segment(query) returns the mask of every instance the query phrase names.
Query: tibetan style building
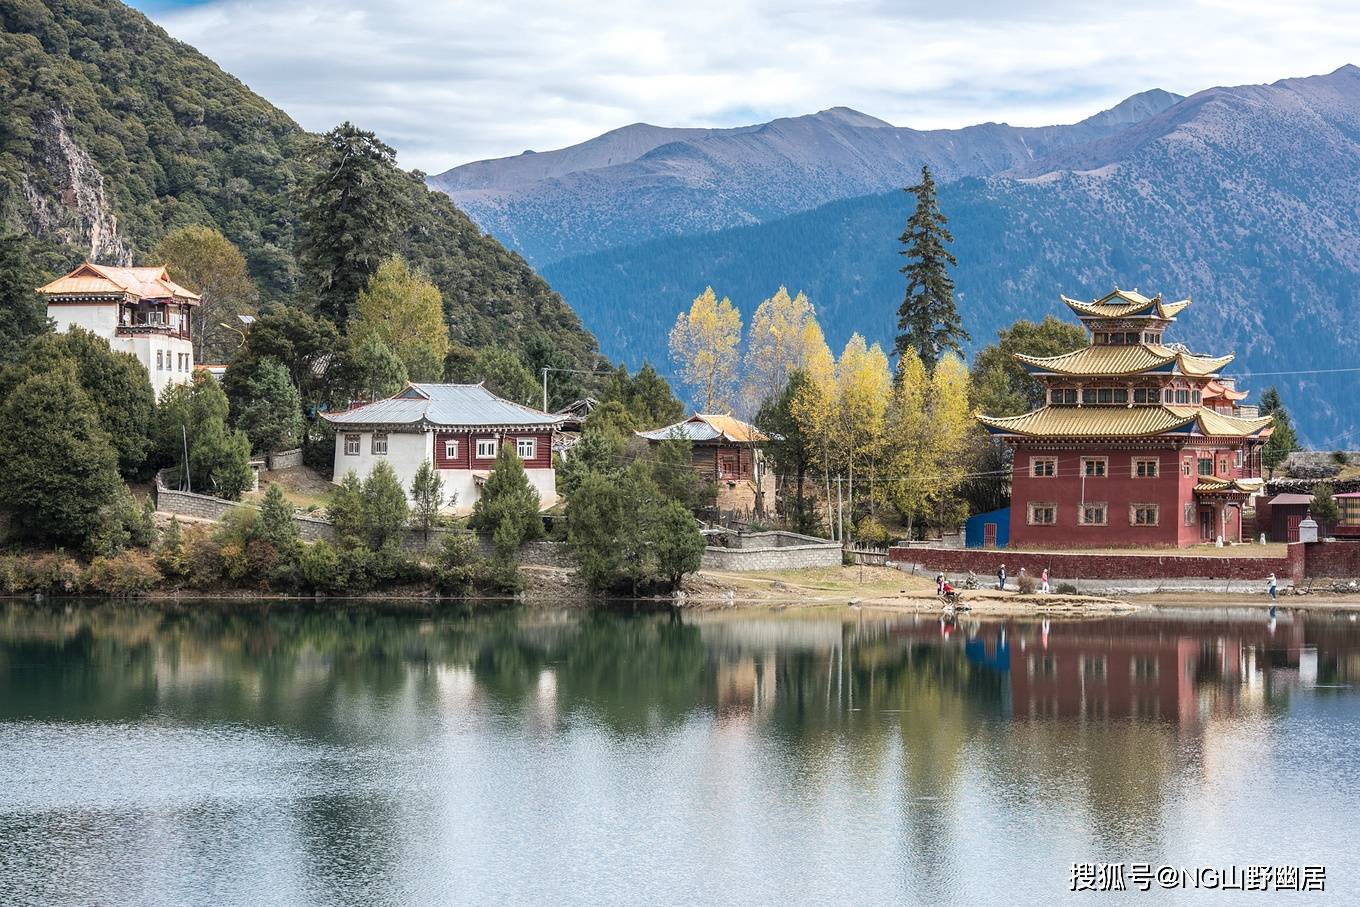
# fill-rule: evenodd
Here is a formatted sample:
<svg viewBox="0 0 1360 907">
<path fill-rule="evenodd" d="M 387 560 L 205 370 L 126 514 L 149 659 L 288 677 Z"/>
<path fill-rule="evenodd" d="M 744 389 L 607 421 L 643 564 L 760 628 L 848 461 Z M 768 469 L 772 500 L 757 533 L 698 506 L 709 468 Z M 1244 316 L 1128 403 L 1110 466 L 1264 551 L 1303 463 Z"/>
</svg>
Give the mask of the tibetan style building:
<svg viewBox="0 0 1360 907">
<path fill-rule="evenodd" d="M 191 311 L 200 304 L 200 296 L 171 281 L 164 267 L 125 267 L 85 263 L 68 274 L 38 289 L 47 301 L 47 313 L 61 332 L 78 326 L 105 339 L 113 350 L 134 354 L 148 371 L 148 378 L 158 397 L 166 387 L 190 381 L 195 367 Z"/>
<path fill-rule="evenodd" d="M 1244 416 L 1240 402 L 1246 396 L 1219 374 L 1234 356 L 1209 357 L 1191 354 L 1182 346 L 1164 344 L 1164 334 L 1191 300 L 1171 302 L 1120 290 L 1088 303 L 1062 298 L 1090 332 L 1090 345 L 1066 354 L 1050 357 L 1015 356 L 1025 369 L 1046 386 L 1047 405 L 1026 414 L 1006 417 L 978 416 L 986 430 L 1005 439 L 1014 454 L 1009 543 L 1012 548 L 1186 546 L 1218 539 L 1240 541 L 1242 508 L 1261 488 L 1260 449 L 1269 435 L 1271 419 Z"/>
</svg>

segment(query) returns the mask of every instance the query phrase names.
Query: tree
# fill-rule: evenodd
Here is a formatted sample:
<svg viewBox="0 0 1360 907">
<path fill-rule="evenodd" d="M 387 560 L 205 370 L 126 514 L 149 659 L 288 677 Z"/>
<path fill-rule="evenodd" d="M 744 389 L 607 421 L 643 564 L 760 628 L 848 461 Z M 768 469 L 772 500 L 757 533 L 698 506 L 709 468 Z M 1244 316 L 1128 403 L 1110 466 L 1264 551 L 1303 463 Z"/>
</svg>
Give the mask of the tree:
<svg viewBox="0 0 1360 907">
<path fill-rule="evenodd" d="M 562 498 L 570 499 L 587 475 L 595 474 L 599 475 L 612 474 L 622 470 L 625 464 L 627 443 L 624 435 L 618 432 L 592 425 L 588 420 L 580 441 L 570 449 L 570 453 L 556 470 L 557 491 Z"/>
<path fill-rule="evenodd" d="M 254 533 L 256 537 L 270 544 L 282 555 L 291 560 L 297 553 L 300 537 L 297 525 L 294 518 L 295 508 L 287 499 L 280 485 L 272 482 L 268 487 L 260 506 L 260 514 L 254 526 Z"/>
<path fill-rule="evenodd" d="M 370 278 L 366 287 L 358 295 L 355 318 L 350 327 L 351 336 L 376 335 L 403 362 L 410 380 L 416 382 L 439 381 L 444 369 L 444 360 L 449 348 L 448 327 L 445 321 L 442 297 L 438 289 L 422 276 L 411 269 L 404 258 L 398 255 L 386 258 Z"/>
<path fill-rule="evenodd" d="M 906 523 L 908 536 L 912 534 L 914 521 L 926 510 L 933 481 L 932 431 L 929 424 L 928 397 L 930 390 L 930 377 L 916 349 L 908 347 L 900 356 L 885 424 L 884 444 L 886 481 L 875 488 L 894 507 Z"/>
<path fill-rule="evenodd" d="M 35 374 L 20 383 L 0 406 L 0 456 L 5 464 L 5 480 L 0 483 L 0 506 L 7 512 L 12 527 L 24 538 L 83 546 L 99 525 L 101 511 L 124 487 L 119 477 L 117 455 L 109 436 L 101 426 L 98 411 L 77 380 L 75 366 L 68 361 L 56 361 L 46 374 Z"/>
<path fill-rule="evenodd" d="M 345 474 L 337 487 L 332 491 L 326 507 L 326 515 L 332 526 L 337 542 L 347 546 L 356 546 L 364 543 L 364 495 L 363 482 L 354 471 L 350 470 Z"/>
<path fill-rule="evenodd" d="M 705 542 L 689 509 L 680 501 L 672 500 L 656 504 L 648 521 L 649 539 L 655 559 L 658 574 L 673 588 L 679 585 L 685 574 L 695 572 L 701 568 Z"/>
<path fill-rule="evenodd" d="M 1086 346 L 1089 340 L 1084 328 L 1064 322 L 1050 315 L 1038 323 L 1022 319 L 998 331 L 996 342 L 977 351 L 971 371 L 972 406 L 980 412 L 994 416 L 1006 416 L 1023 414 L 1046 404 L 1046 386 L 1034 377 L 1014 358 L 1016 354 L 1044 357 L 1060 355 Z"/>
<path fill-rule="evenodd" d="M 318 171 L 302 192 L 301 233 L 297 249 L 299 261 L 318 299 L 318 312 L 344 333 L 358 294 L 393 248 L 403 190 L 394 150 L 370 133 L 345 122 L 325 134 L 310 155 Z"/>
<path fill-rule="evenodd" d="M 332 390 L 344 368 L 335 368 L 345 357 L 335 353 L 342 343 L 334 325 L 297 308 L 275 305 L 265 309 L 250 328 L 245 343 L 233 358 L 224 378 L 224 388 L 233 402 L 244 398 L 246 391 L 236 386 L 237 379 L 253 374 L 257 361 L 271 359 L 285 366 L 305 405 L 329 402 L 345 407 L 350 401 L 345 389 Z"/>
<path fill-rule="evenodd" d="M 34 338 L 50 330 L 45 304 L 34 289 L 42 282 L 42 274 L 33 264 L 33 241 L 25 234 L 0 235 L 0 311 L 4 317 L 0 321 L 0 367 L 15 361 Z"/>
<path fill-rule="evenodd" d="M 373 467 L 363 484 L 362 501 L 362 521 L 364 536 L 372 550 L 381 550 L 394 543 L 398 544 L 408 518 L 408 505 L 405 493 L 393 467 L 383 459 Z"/>
<path fill-rule="evenodd" d="M 763 444 L 765 455 L 772 460 L 777 472 L 792 478 L 790 499 L 790 484 L 786 482 L 783 492 L 783 507 L 790 524 L 795 532 L 814 535 L 821 530 L 821 522 L 807 500 L 807 476 L 816 456 L 818 441 L 795 416 L 795 401 L 806 392 L 811 380 L 805 370 L 797 369 L 791 373 L 784 387 L 776 397 L 766 400 L 757 415 L 755 425 L 770 439 Z"/>
<path fill-rule="evenodd" d="M 687 437 L 675 432 L 671 437 L 658 443 L 648 445 L 647 452 L 653 481 L 662 497 L 681 504 L 688 512 L 704 504 L 705 491 L 693 466 L 693 444 Z"/>
<path fill-rule="evenodd" d="M 954 240 L 946 226 L 948 218 L 939 210 L 935 184 L 928 167 L 922 166 L 921 182 L 904 190 L 916 197 L 916 206 L 899 241 L 905 246 L 900 252 L 909 262 L 900 269 L 907 277 L 906 293 L 898 311 L 898 334 L 893 354 L 899 355 L 910 347 L 917 350 L 928 370 L 932 369 L 946 349 L 962 354 L 962 342 L 971 338 L 963 328 L 953 300 L 954 285 L 948 267 L 957 265 L 957 260 L 944 246 Z"/>
<path fill-rule="evenodd" d="M 853 520 L 856 479 L 873 478 L 863 474 L 867 471 L 872 472 L 882 434 L 892 383 L 887 358 L 877 343 L 868 348 L 863 337 L 857 333 L 852 335 L 836 365 L 836 421 L 833 426 L 833 434 L 846 478 L 846 503 Z"/>
<path fill-rule="evenodd" d="M 442 481 L 436 471 L 428 460 L 422 460 L 412 480 L 411 495 L 411 506 L 414 525 L 421 529 L 427 540 L 431 529 L 438 525 L 442 508 L 445 502 Z M 456 499 L 449 502 L 451 506 L 456 503 Z"/>
<path fill-rule="evenodd" d="M 342 396 L 348 401 L 357 399 L 370 401 L 384 399 L 401 391 L 409 381 L 404 363 L 374 332 L 359 339 L 351 337 L 342 363 L 336 376 L 335 386 L 344 389 Z"/>
<path fill-rule="evenodd" d="M 196 362 L 227 362 L 237 350 L 240 335 L 222 326 L 223 321 L 236 329 L 238 314 L 251 314 L 259 293 L 249 275 L 245 258 L 234 244 L 214 228 L 202 225 L 190 225 L 175 229 L 162 238 L 151 253 L 152 261 L 165 265 L 172 280 L 200 295 L 200 304 L 192 309 L 192 329 Z"/>
<path fill-rule="evenodd" d="M 261 452 L 290 449 L 300 443 L 304 427 L 300 396 L 285 367 L 271 358 L 256 360 L 252 374 L 241 377 L 238 387 L 245 392 L 232 401 L 233 422 L 235 426 L 246 433 L 254 449 Z"/>
<path fill-rule="evenodd" d="M 523 405 L 536 407 L 540 404 L 541 388 L 515 353 L 501 346 L 489 346 L 479 352 L 474 368 L 475 380 L 483 382 L 487 389 L 504 398 Z"/>
<path fill-rule="evenodd" d="M 730 408 L 735 394 L 738 351 L 741 335 L 741 315 L 726 297 L 719 301 L 711 286 L 693 301 L 689 310 L 679 314 L 669 336 L 671 358 L 680 369 L 682 380 L 705 412 L 717 412 Z"/>
<path fill-rule="evenodd" d="M 781 286 L 773 296 L 763 301 L 752 317 L 749 327 L 744 365 L 746 374 L 744 396 L 748 409 L 753 411 L 782 391 L 794 371 L 805 367 L 809 359 L 825 341 L 811 304 L 802 292 L 791 298 L 786 288 Z"/>
<path fill-rule="evenodd" d="M 932 524 L 941 529 L 956 529 L 967 515 L 965 502 L 958 493 L 968 469 L 967 446 L 974 423 L 969 405 L 969 374 L 966 366 L 958 356 L 947 354 L 937 362 L 931 377 L 929 401 L 930 420 L 927 433 L 932 443 L 932 481 L 929 498 Z"/>
<path fill-rule="evenodd" d="M 548 397 L 547 406 L 549 411 L 556 411 L 587 395 L 581 367 L 575 362 L 542 333 L 535 333 L 529 337 L 524 349 L 523 362 L 531 378 L 538 382 L 543 381 L 544 369 L 550 369 L 548 376 Z M 535 407 L 542 404 L 541 398 L 534 403 Z"/>
<path fill-rule="evenodd" d="M 567 502 L 568 543 L 578 564 L 580 576 L 590 588 L 598 590 L 629 588 L 635 593 L 639 585 L 655 572 L 655 552 L 648 549 L 643 517 L 657 494 L 642 463 L 636 463 L 617 474 L 590 473 L 586 475 Z"/>
<path fill-rule="evenodd" d="M 521 545 L 542 536 L 543 528 L 540 512 L 540 497 L 530 482 L 513 444 L 502 444 L 492 470 L 474 507 L 469 526 L 477 530 L 490 533 L 497 556 L 502 565 L 512 563 L 516 552 Z"/>
<path fill-rule="evenodd" d="M 156 411 L 151 435 L 157 463 L 162 466 L 179 465 L 181 473 L 187 465 L 188 476 L 181 474 L 181 485 L 195 491 L 210 492 L 229 499 L 236 499 L 252 484 L 253 478 L 249 464 L 250 442 L 244 432 L 227 429 L 229 403 L 225 393 L 216 380 L 204 371 L 194 373 L 190 383 L 167 388 Z"/>
<path fill-rule="evenodd" d="M 1276 470 L 1298 446 L 1289 413 L 1283 405 L 1277 390 L 1273 385 L 1263 393 L 1260 411 L 1262 415 L 1269 415 L 1272 419 L 1271 433 L 1262 449 L 1261 456 L 1262 462 L 1272 478 Z"/>
<path fill-rule="evenodd" d="M 685 414 L 685 408 L 675 396 L 670 386 L 649 363 L 644 363 L 635 376 L 630 376 L 626 366 L 620 364 L 610 375 L 599 395 L 600 406 L 614 405 L 628 417 L 629 430 L 657 428 L 680 420 Z"/>
<path fill-rule="evenodd" d="M 0 399 L 30 375 L 48 372 L 59 359 L 69 360 L 74 366 L 77 379 L 88 398 L 96 407 L 102 428 L 108 433 L 118 455 L 120 472 L 130 479 L 138 474 L 148 451 L 148 434 L 156 402 L 145 369 L 135 355 L 111 350 L 106 340 L 77 326 L 67 332 L 42 334 L 32 340 L 16 361 L 0 377 Z"/>
<path fill-rule="evenodd" d="M 1339 521 L 1341 514 L 1340 507 L 1335 498 L 1331 483 L 1323 482 L 1315 486 L 1313 497 L 1310 507 L 1310 514 L 1320 525 L 1324 529 L 1324 534 Z"/>
</svg>

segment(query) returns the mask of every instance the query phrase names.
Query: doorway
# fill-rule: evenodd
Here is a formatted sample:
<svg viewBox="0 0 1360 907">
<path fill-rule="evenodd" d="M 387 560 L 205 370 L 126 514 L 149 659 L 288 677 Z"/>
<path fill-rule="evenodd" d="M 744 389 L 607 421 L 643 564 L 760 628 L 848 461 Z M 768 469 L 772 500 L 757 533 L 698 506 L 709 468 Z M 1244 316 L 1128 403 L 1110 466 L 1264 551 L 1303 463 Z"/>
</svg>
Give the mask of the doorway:
<svg viewBox="0 0 1360 907">
<path fill-rule="evenodd" d="M 1215 539 L 1214 512 L 1213 506 L 1201 506 L 1200 511 L 1200 517 L 1201 539 L 1204 541 L 1211 541 Z"/>
</svg>

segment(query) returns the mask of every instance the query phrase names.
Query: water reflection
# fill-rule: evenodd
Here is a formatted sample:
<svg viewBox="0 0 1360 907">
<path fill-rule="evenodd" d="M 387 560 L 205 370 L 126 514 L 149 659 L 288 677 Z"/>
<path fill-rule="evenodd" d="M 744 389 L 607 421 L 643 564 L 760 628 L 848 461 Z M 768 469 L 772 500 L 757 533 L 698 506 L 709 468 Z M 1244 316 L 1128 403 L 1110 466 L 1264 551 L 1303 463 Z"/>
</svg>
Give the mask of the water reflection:
<svg viewBox="0 0 1360 907">
<path fill-rule="evenodd" d="M 1019 903 L 1060 900 L 1070 860 L 1246 858 L 1321 862 L 1345 841 L 1357 770 L 1350 753 L 1359 714 L 1351 686 L 1360 670 L 1360 630 L 1348 617 L 1202 612 L 1085 622 L 967 621 L 829 613 L 688 615 L 500 611 L 410 616 L 362 610 L 82 607 L 7 606 L 0 614 L 0 901 L 381 903 L 512 899 L 694 901 L 745 892 L 745 900 L 838 898 L 937 903 L 1030 889 Z M 1278 817 L 1308 809 L 1309 834 L 1292 837 Z"/>
</svg>

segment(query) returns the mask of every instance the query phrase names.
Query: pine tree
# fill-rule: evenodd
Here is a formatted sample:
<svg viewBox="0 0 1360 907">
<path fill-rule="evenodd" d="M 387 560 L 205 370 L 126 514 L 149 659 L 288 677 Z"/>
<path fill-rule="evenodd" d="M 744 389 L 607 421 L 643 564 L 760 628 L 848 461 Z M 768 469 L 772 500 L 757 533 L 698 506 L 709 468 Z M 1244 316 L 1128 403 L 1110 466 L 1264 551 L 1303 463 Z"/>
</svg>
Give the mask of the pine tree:
<svg viewBox="0 0 1360 907">
<path fill-rule="evenodd" d="M 939 209 L 935 184 L 928 167 L 922 167 L 921 182 L 904 190 L 916 197 L 916 208 L 900 238 L 904 247 L 900 253 L 908 258 L 908 263 L 900 269 L 908 278 L 905 297 L 898 311 L 898 333 L 893 355 L 901 355 L 907 348 L 915 348 L 929 371 L 947 349 L 962 354 L 962 342 L 971 339 L 963 327 L 953 299 L 954 284 L 947 267 L 957 265 L 957 260 L 944 246 L 954 240 L 946 226 L 947 218 Z"/>
<path fill-rule="evenodd" d="M 406 496 L 394 469 L 387 461 L 380 461 L 373 467 L 363 485 L 363 521 L 364 533 L 371 548 L 376 551 L 398 542 L 407 521 L 409 510 Z"/>
<path fill-rule="evenodd" d="M 428 460 L 423 460 L 413 477 L 411 489 L 412 515 L 414 525 L 423 530 L 427 540 L 431 529 L 438 525 L 441 511 L 445 501 L 442 481 L 437 472 Z M 450 506 L 457 501 L 450 501 Z"/>
<path fill-rule="evenodd" d="M 1313 499 L 1310 505 L 1310 514 L 1321 526 L 1326 533 L 1340 518 L 1340 507 L 1335 498 L 1332 483 L 1324 482 L 1318 484 L 1314 489 Z"/>
<path fill-rule="evenodd" d="M 319 313 L 331 321 L 342 333 L 347 330 L 350 314 L 360 292 L 383 259 L 393 251 L 402 184 L 395 163 L 395 151 L 371 133 L 345 122 L 324 135 L 314 156 L 319 172 L 305 190 L 301 213 L 302 231 L 297 254 L 316 294 Z"/>
<path fill-rule="evenodd" d="M 1277 390 L 1273 385 L 1263 393 L 1260 408 L 1261 415 L 1270 415 L 1273 421 L 1271 434 L 1261 452 L 1262 463 L 1272 478 L 1275 471 L 1287 458 L 1291 452 L 1298 449 L 1298 443 L 1288 411 L 1283 405 Z"/>
<path fill-rule="evenodd" d="M 300 540 L 299 532 L 294 517 L 295 508 L 286 498 L 280 485 L 272 482 L 267 489 L 260 507 L 260 513 L 254 528 L 255 535 L 260 539 L 273 545 L 280 554 L 290 557 L 296 553 L 296 548 Z"/>
<path fill-rule="evenodd" d="M 253 373 L 243 377 L 241 384 L 247 393 L 233 400 L 233 421 L 236 427 L 245 432 L 255 450 L 262 452 L 290 449 L 300 442 L 304 426 L 300 396 L 285 367 L 271 358 L 255 360 Z"/>
<path fill-rule="evenodd" d="M 543 532 L 539 496 L 529 480 L 513 443 L 502 443 L 491 474 L 487 479 L 481 495 L 475 503 L 470 526 L 475 529 L 491 533 L 497 557 L 503 565 L 512 562 L 516 551 L 523 543 L 541 537 Z"/>
<path fill-rule="evenodd" d="M 24 234 L 0 236 L 0 311 L 5 314 L 0 323 L 0 366 L 13 361 L 33 338 L 47 331 L 49 327 L 44 304 L 34 289 L 41 281 L 41 276 L 32 263 L 32 241 Z"/>
</svg>

